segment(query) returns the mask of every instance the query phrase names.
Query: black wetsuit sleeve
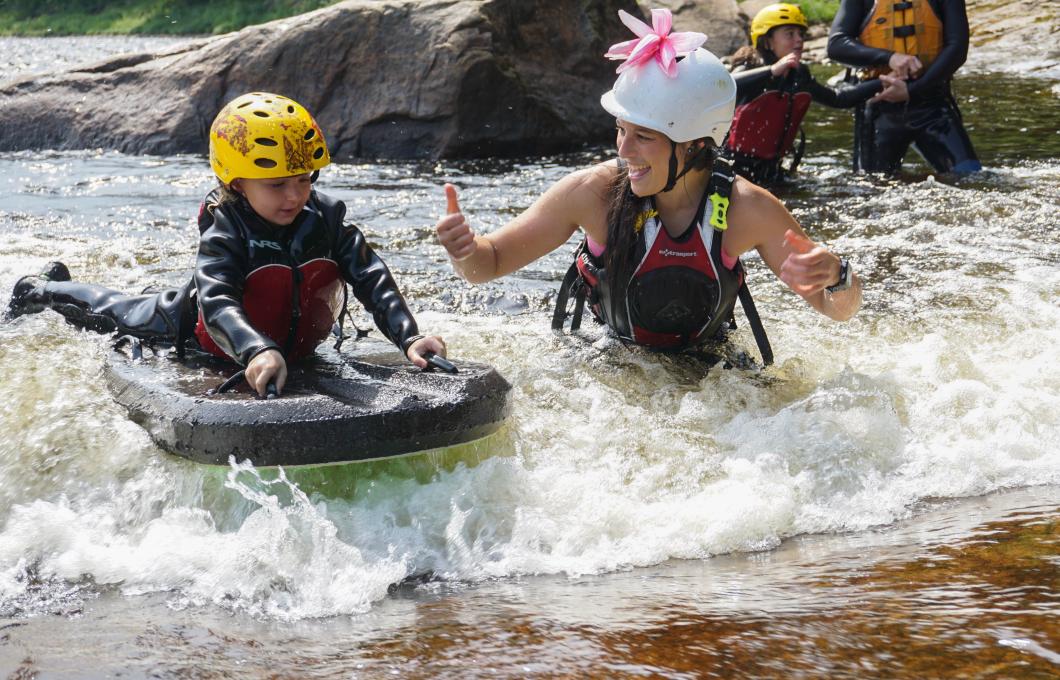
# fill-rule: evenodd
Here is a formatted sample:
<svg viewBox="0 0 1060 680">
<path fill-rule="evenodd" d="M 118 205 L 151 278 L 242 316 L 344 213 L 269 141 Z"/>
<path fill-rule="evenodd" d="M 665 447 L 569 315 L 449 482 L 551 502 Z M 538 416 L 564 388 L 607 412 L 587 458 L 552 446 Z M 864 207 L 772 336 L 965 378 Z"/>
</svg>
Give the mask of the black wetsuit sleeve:
<svg viewBox="0 0 1060 680">
<path fill-rule="evenodd" d="M 852 86 L 842 88 L 837 90 L 817 82 L 807 70 L 805 80 L 800 83 L 800 88 L 809 93 L 814 101 L 835 108 L 849 108 L 867 100 L 882 90 L 882 82 L 877 79 L 868 80 Z"/>
<path fill-rule="evenodd" d="M 755 98 L 767 90 L 775 89 L 780 81 L 771 74 L 771 64 L 760 67 L 744 70 L 734 70 L 732 74 L 737 87 L 737 104 L 743 104 Z"/>
<path fill-rule="evenodd" d="M 249 267 L 247 244 L 232 223 L 222 217 L 205 229 L 201 235 L 194 277 L 199 305 L 207 331 L 217 345 L 244 367 L 256 354 L 269 349 L 281 349 L 274 341 L 259 332 L 250 324 L 243 307 L 243 294 Z"/>
<path fill-rule="evenodd" d="M 372 315 L 377 326 L 385 336 L 405 353 L 408 341 L 418 335 L 417 324 L 403 297 L 393 276 L 385 264 L 370 247 L 360 229 L 350 224 L 341 224 L 335 249 L 336 259 L 343 277 L 351 286 L 355 296 Z"/>
<path fill-rule="evenodd" d="M 872 0 L 841 0 L 840 4 L 832 24 L 827 45 L 827 54 L 830 59 L 854 67 L 870 67 L 887 65 L 893 51 L 865 46 L 859 39 L 863 23 L 871 10 Z"/>
<path fill-rule="evenodd" d="M 942 13 L 940 17 L 943 23 L 943 46 L 939 54 L 921 76 L 909 82 L 908 87 L 910 98 L 945 89 L 955 73 L 964 63 L 967 56 L 969 41 L 969 31 L 965 0 L 943 0 L 941 7 Z"/>
</svg>

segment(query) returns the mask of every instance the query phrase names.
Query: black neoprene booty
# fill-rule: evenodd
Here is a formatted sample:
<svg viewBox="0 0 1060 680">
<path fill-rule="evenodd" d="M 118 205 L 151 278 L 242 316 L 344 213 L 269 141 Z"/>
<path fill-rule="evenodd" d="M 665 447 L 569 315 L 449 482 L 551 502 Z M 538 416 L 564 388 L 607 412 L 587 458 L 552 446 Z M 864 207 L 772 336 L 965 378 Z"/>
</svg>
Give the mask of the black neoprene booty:
<svg viewBox="0 0 1060 680">
<path fill-rule="evenodd" d="M 47 264 L 40 274 L 24 276 L 17 281 L 13 289 L 7 312 L 7 318 L 11 319 L 23 315 L 41 312 L 49 306 L 50 298 L 46 290 L 46 284 L 50 281 L 69 281 L 71 277 L 68 268 L 62 262 L 54 261 Z"/>
<path fill-rule="evenodd" d="M 46 264 L 39 276 L 49 281 L 62 282 L 71 281 L 71 276 L 68 267 L 63 263 L 59 261 L 53 261 Z"/>
<path fill-rule="evenodd" d="M 29 275 L 21 278 L 17 281 L 13 289 L 6 316 L 9 320 L 23 315 L 37 313 L 44 310 L 47 304 L 47 299 L 44 287 L 46 280 L 37 275 Z"/>
</svg>

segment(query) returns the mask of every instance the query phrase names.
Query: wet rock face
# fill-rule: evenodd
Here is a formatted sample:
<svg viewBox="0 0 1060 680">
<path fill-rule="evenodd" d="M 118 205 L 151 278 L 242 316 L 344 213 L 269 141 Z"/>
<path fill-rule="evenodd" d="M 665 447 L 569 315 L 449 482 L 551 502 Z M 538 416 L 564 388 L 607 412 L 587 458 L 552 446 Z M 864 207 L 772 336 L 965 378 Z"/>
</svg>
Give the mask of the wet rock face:
<svg viewBox="0 0 1060 680">
<path fill-rule="evenodd" d="M 588 142 L 608 142 L 614 123 L 599 105 L 599 96 L 614 83 L 614 65 L 602 56 L 610 44 L 632 37 L 616 16 L 620 8 L 642 16 L 633 0 L 350 0 L 331 7 L 148 55 L 127 55 L 82 69 L 0 84 L 0 146 L 1 150 L 103 148 L 132 153 L 205 153 L 211 119 L 226 102 L 245 92 L 260 90 L 282 93 L 304 104 L 318 118 L 335 159 L 468 157 L 551 153 L 577 148 Z"/>
</svg>

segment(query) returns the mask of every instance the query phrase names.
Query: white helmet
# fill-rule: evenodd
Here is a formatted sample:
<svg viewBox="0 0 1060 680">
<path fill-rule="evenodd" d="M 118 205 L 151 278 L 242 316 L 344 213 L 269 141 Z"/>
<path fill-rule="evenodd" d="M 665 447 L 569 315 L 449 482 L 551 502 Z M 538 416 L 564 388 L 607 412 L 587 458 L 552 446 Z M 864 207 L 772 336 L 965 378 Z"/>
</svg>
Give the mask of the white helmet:
<svg viewBox="0 0 1060 680">
<path fill-rule="evenodd" d="M 717 57 L 703 48 L 697 48 L 677 64 L 677 77 L 669 77 L 655 64 L 651 62 L 626 70 L 618 77 L 612 90 L 601 96 L 601 105 L 612 115 L 627 122 L 661 132 L 674 142 L 680 143 L 707 137 L 712 138 L 716 145 L 721 146 L 732 119 L 735 107 L 736 85 L 732 76 Z"/>
</svg>

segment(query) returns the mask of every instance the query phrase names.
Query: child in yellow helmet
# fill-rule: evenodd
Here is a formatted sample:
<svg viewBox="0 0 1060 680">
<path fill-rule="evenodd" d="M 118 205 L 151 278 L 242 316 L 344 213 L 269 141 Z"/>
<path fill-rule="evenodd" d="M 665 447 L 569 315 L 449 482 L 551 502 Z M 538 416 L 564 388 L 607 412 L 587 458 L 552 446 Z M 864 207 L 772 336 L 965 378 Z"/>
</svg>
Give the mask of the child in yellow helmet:
<svg viewBox="0 0 1060 680">
<path fill-rule="evenodd" d="M 837 91 L 817 82 L 801 59 L 808 22 L 797 4 L 777 3 L 765 7 L 753 17 L 750 34 L 751 44 L 740 49 L 733 57 L 733 75 L 737 85 L 737 105 L 732 127 L 726 141 L 725 155 L 733 161 L 737 173 L 757 183 L 771 183 L 781 180 L 797 166 L 802 154 L 804 141 L 796 146 L 801 121 L 812 101 L 838 108 L 850 108 L 877 94 L 883 88 L 877 79 Z M 788 168 L 783 169 L 782 160 L 788 155 L 793 156 Z"/>
<path fill-rule="evenodd" d="M 53 262 L 42 275 L 24 277 L 17 282 L 8 308 L 11 317 L 53 308 L 77 326 L 175 345 L 181 354 L 186 342 L 196 343 L 199 349 L 243 364 L 247 382 L 262 396 L 271 383 L 281 392 L 287 375 L 287 362 L 309 354 L 328 336 L 345 309 L 346 285 L 372 314 L 379 329 L 417 366 L 427 367 L 426 353 L 445 355 L 445 343 L 438 337 L 421 335 L 393 277 L 356 226 L 345 222 L 345 204 L 312 189 L 318 172 L 331 162 L 324 135 L 310 113 L 295 101 L 279 95 L 257 92 L 235 98 L 216 117 L 210 131 L 210 162 L 220 186 L 207 196 L 199 212 L 200 245 L 193 279 L 181 288 L 132 296 L 94 285 L 72 282 L 66 266 Z"/>
</svg>

